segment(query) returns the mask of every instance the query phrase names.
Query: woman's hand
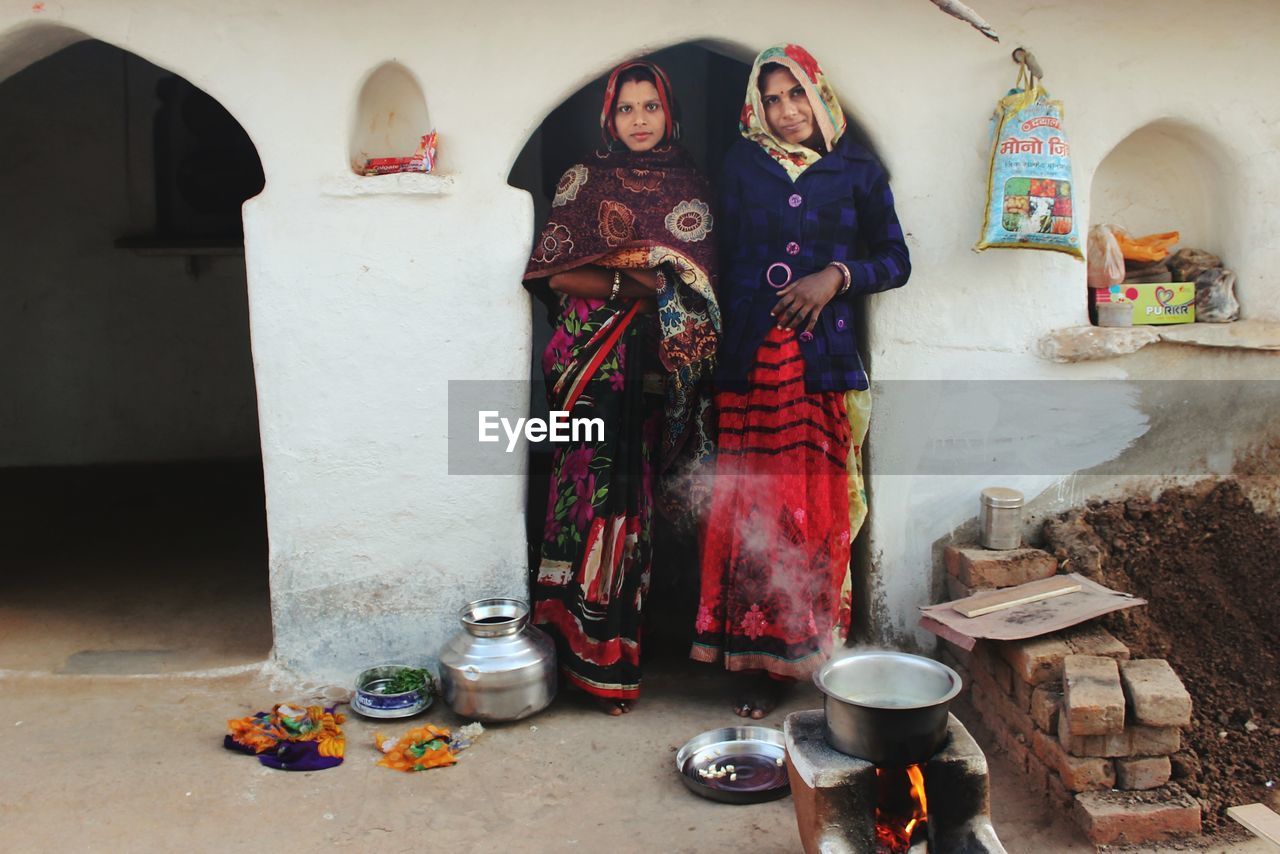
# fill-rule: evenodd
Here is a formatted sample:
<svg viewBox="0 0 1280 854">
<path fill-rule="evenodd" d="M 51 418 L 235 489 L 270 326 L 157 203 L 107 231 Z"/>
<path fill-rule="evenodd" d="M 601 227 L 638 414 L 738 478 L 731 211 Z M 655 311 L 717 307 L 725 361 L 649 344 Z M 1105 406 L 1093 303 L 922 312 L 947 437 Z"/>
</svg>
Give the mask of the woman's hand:
<svg viewBox="0 0 1280 854">
<path fill-rule="evenodd" d="M 821 310 L 837 293 L 843 284 L 843 277 L 840 271 L 833 267 L 827 267 L 820 271 L 800 278 L 777 291 L 778 302 L 771 313 L 776 319 L 778 328 L 784 330 L 802 327 L 802 334 L 811 332 L 815 326 Z"/>
</svg>

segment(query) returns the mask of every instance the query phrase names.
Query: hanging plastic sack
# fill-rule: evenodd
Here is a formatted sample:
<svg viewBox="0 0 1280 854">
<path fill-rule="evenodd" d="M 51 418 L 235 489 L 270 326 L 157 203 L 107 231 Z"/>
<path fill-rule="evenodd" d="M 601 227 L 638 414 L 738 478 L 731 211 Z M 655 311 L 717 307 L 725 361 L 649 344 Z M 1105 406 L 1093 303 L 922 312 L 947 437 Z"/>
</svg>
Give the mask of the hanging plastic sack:
<svg viewBox="0 0 1280 854">
<path fill-rule="evenodd" d="M 1087 280 L 1088 286 L 1092 288 L 1107 288 L 1124 281 L 1126 271 L 1123 254 L 1110 226 L 1104 225 L 1094 225 L 1089 231 L 1087 261 L 1088 265 Z"/>
<path fill-rule="evenodd" d="M 1070 149 L 1062 123 L 1062 102 L 1049 100 L 1048 94 L 1022 62 L 1015 88 L 999 102 L 992 120 L 992 137 L 987 206 L 982 235 L 974 249 L 1021 248 L 1060 251 L 1083 259 L 1073 207 Z"/>
</svg>

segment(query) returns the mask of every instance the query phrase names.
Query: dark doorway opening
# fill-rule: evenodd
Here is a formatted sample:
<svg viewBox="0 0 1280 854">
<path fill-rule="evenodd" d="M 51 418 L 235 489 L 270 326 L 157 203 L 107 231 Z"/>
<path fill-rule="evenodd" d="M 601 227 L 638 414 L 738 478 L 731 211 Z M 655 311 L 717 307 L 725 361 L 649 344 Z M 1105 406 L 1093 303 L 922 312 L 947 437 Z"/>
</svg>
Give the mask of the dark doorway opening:
<svg viewBox="0 0 1280 854">
<path fill-rule="evenodd" d="M 67 47 L 0 82 L 0 253 L 6 268 L 0 282 L 0 515 L 4 537 L 0 580 L 0 668 L 40 672 L 133 674 L 208 669 L 264 660 L 272 644 L 264 498 L 240 207 L 263 187 L 262 166 L 245 131 L 214 99 L 176 75 L 105 43 L 90 40 Z"/>
</svg>

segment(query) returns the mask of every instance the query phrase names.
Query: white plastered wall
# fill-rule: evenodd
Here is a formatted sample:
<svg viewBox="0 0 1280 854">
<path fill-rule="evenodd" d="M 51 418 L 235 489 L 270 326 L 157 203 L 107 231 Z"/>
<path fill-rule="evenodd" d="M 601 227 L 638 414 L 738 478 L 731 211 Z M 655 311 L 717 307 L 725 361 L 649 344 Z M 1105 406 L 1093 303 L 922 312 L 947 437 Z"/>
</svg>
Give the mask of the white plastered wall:
<svg viewBox="0 0 1280 854">
<path fill-rule="evenodd" d="M 1277 318 L 1278 212 L 1264 202 L 1280 184 L 1275 91 L 1280 63 L 1269 49 L 1280 27 L 1280 11 L 1267 0 L 1204 3 L 1089 0 L 1049 3 L 986 0 L 976 5 L 1005 38 L 995 46 L 924 1 L 825 0 L 783 13 L 771 2 L 653 0 L 632 16 L 596 2 L 428 4 L 389 0 L 374 12 L 343 4 L 106 0 L 93 5 L 14 4 L 0 8 L 0 71 L 11 70 L 68 41 L 65 26 L 122 47 L 180 74 L 215 97 L 246 127 L 263 160 L 267 189 L 244 207 L 250 310 L 268 503 L 276 656 L 282 664 L 319 676 L 344 677 L 371 660 L 431 657 L 454 628 L 453 613 L 465 600 L 488 594 L 521 594 L 525 584 L 522 478 L 447 476 L 445 390 L 448 379 L 523 379 L 529 367 L 530 303 L 518 285 L 533 227 L 530 198 L 505 184 L 513 160 L 540 121 L 558 102 L 620 59 L 691 39 L 719 39 L 747 52 L 784 39 L 803 43 L 823 62 L 843 100 L 872 135 L 889 166 L 916 268 L 908 288 L 870 300 L 871 370 L 877 380 L 1126 378 L 1133 370 L 1181 372 L 1198 359 L 1194 351 L 1144 360 L 1057 367 L 1036 357 L 1033 343 L 1051 329 L 1085 323 L 1082 264 L 1056 252 L 969 252 L 979 230 L 985 181 L 986 117 L 1014 78 L 1008 50 L 1023 43 L 1038 55 L 1052 93 L 1066 102 L 1078 188 L 1089 188 L 1095 167 L 1119 141 L 1154 121 L 1175 117 L 1218 141 L 1224 192 L 1246 200 L 1251 214 L 1219 250 L 1239 274 L 1249 316 Z M 915 606 L 927 601 L 932 584 L 931 544 L 974 515 L 976 478 L 910 475 L 920 449 L 895 443 L 894 412 L 873 418 L 869 583 L 875 637 L 911 647 L 929 640 L 915 629 Z M 362 80 L 389 59 L 416 75 L 440 137 L 440 182 L 392 182 L 403 191 L 370 194 L 348 167 L 350 131 Z M 1110 429 L 1098 443 L 1082 443 L 1077 464 L 1083 470 L 1115 457 L 1146 428 L 1138 403 L 1111 399 L 1089 415 Z M 1062 482 L 1059 474 L 1010 479 L 1033 495 Z M 1077 194 L 1078 215 L 1087 221 L 1089 200 Z"/>
</svg>

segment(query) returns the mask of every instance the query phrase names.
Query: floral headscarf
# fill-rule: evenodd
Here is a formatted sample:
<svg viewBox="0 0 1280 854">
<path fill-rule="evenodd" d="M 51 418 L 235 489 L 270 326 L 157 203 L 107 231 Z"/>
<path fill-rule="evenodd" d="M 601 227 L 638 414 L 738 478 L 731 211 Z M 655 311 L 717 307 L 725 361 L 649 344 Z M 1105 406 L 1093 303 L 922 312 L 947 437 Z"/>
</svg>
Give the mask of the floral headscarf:
<svg viewBox="0 0 1280 854">
<path fill-rule="evenodd" d="M 768 126 L 759 86 L 761 70 L 766 64 L 777 64 L 789 69 L 803 87 L 808 97 L 813 113 L 828 150 L 834 146 L 846 130 L 846 120 L 838 100 L 816 60 L 808 51 L 798 45 L 788 44 L 767 48 L 758 55 L 753 65 L 747 87 L 746 99 L 740 117 L 740 131 L 745 138 L 758 144 L 785 169 L 793 181 L 809 166 L 822 157 L 821 153 L 799 144 L 787 142 L 773 134 Z"/>
</svg>

